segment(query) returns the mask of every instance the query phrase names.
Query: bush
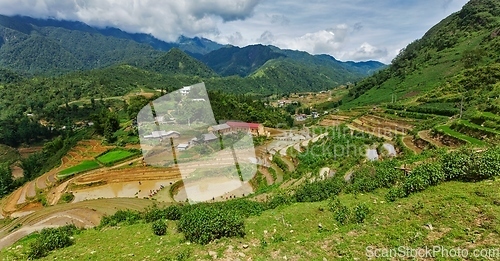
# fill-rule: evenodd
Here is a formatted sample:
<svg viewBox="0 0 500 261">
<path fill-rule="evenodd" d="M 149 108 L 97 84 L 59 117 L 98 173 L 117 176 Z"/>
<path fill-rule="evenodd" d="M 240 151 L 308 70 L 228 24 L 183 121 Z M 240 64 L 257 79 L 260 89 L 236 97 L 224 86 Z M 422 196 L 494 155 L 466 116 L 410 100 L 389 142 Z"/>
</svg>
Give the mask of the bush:
<svg viewBox="0 0 500 261">
<path fill-rule="evenodd" d="M 341 207 L 341 203 L 339 199 L 335 197 L 331 199 L 330 199 L 328 203 L 328 210 L 332 212 L 335 212 L 340 205 Z"/>
<path fill-rule="evenodd" d="M 297 189 L 295 193 L 295 198 L 297 202 L 316 202 L 325 200 L 339 194 L 341 191 L 344 184 L 342 180 L 333 178 L 328 179 L 304 184 Z"/>
<path fill-rule="evenodd" d="M 178 220 L 180 219 L 182 215 L 182 211 L 181 206 L 176 205 L 172 205 L 168 207 L 167 207 L 164 212 L 165 216 L 166 219 L 171 220 Z"/>
<path fill-rule="evenodd" d="M 184 233 L 186 239 L 192 242 L 203 244 L 207 244 L 215 239 L 218 239 L 224 237 L 242 237 L 245 235 L 243 219 L 233 211 L 230 211 L 226 209 L 205 205 L 200 205 L 183 214 L 179 222 L 179 230 Z"/>
<path fill-rule="evenodd" d="M 74 243 L 71 237 L 77 229 L 74 225 L 70 225 L 59 228 L 46 228 L 42 230 L 36 240 L 30 245 L 30 249 L 28 253 L 28 259 L 37 259 L 45 256 L 51 251 L 58 249 L 64 248 L 70 246 Z"/>
<path fill-rule="evenodd" d="M 72 200 L 73 202 L 74 196 L 72 193 L 70 193 L 67 192 L 63 194 L 61 198 L 61 200 L 67 203 L 71 202 Z"/>
<path fill-rule="evenodd" d="M 469 151 L 463 150 L 459 150 L 461 151 L 452 152 L 445 155 L 442 160 L 442 167 L 445 177 L 445 179 L 449 181 L 454 180 L 466 180 L 469 172 L 469 168 L 471 164 L 472 159 L 472 155 Z"/>
<path fill-rule="evenodd" d="M 474 165 L 470 170 L 475 174 L 474 178 L 478 180 L 488 179 L 500 175 L 500 147 L 492 148 L 483 153 L 476 161 Z"/>
<path fill-rule="evenodd" d="M 166 222 L 161 219 L 160 219 L 153 222 L 152 227 L 153 232 L 155 235 L 162 236 L 166 234 L 167 230 L 167 226 Z"/>
<path fill-rule="evenodd" d="M 484 152 L 480 153 L 473 152 L 473 151 L 464 149 L 456 152 L 452 152 L 444 156 L 442 160 L 442 168 L 446 180 L 473 181 L 478 181 L 498 176 L 500 172 L 500 147 L 491 148 Z"/>
<path fill-rule="evenodd" d="M 392 187 L 385 196 L 386 200 L 390 202 L 394 202 L 396 200 L 400 198 L 402 198 L 406 196 L 404 189 L 400 187 Z"/>
<path fill-rule="evenodd" d="M 344 225 L 348 223 L 349 223 L 351 216 L 351 212 L 349 208 L 347 206 L 340 204 L 336 209 L 334 212 L 334 218 L 339 224 Z"/>
<path fill-rule="evenodd" d="M 358 204 L 354 209 L 354 219 L 356 223 L 363 223 L 370 211 L 368 207 L 366 205 L 362 204 Z"/>
<path fill-rule="evenodd" d="M 266 202 L 266 205 L 267 209 L 274 209 L 280 206 L 284 205 L 288 205 L 292 203 L 293 203 L 293 198 L 291 195 L 284 193 L 277 193 L 279 194 L 275 194 L 271 199 Z"/>
<path fill-rule="evenodd" d="M 138 211 L 126 210 L 118 210 L 114 215 L 108 216 L 104 216 L 101 220 L 99 227 L 108 226 L 115 226 L 119 224 L 120 223 L 125 222 L 128 224 L 133 224 L 139 220 L 141 220 L 141 213 L 137 212 Z"/>
</svg>

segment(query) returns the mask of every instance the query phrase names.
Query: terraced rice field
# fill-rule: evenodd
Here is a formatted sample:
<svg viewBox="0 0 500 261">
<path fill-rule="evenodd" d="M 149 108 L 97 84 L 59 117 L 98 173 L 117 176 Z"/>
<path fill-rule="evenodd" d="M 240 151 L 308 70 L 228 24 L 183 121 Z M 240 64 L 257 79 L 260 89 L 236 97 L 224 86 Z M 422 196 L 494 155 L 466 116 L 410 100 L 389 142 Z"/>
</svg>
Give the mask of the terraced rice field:
<svg viewBox="0 0 500 261">
<path fill-rule="evenodd" d="M 104 164 L 112 164 L 121 161 L 134 155 L 136 154 L 132 152 L 124 150 L 113 150 L 97 158 L 98 161 Z"/>
<path fill-rule="evenodd" d="M 94 140 L 80 141 L 68 154 L 61 159 L 61 165 L 44 174 L 33 181 L 26 184 L 11 194 L 6 200 L 2 201 L 1 207 L 1 211 L 4 216 L 19 210 L 25 206 L 30 200 L 36 196 L 36 189 L 43 190 L 54 185 L 57 181 L 57 174 L 64 170 L 75 166 L 86 160 L 92 160 L 98 155 L 111 148 L 110 147 L 104 146 L 98 141 Z M 28 150 L 24 152 L 31 153 L 33 149 Z"/>
<path fill-rule="evenodd" d="M 350 129 L 370 134 L 377 137 L 383 138 L 387 140 L 393 140 L 396 135 L 405 135 L 414 128 L 409 124 L 384 118 L 379 116 L 371 115 L 365 115 L 355 120 L 351 123 L 347 125 Z"/>
<path fill-rule="evenodd" d="M 93 160 L 84 160 L 79 164 L 61 171 L 57 176 L 57 178 L 61 178 L 60 179 L 77 174 L 91 170 L 101 167 L 97 161 Z"/>
</svg>

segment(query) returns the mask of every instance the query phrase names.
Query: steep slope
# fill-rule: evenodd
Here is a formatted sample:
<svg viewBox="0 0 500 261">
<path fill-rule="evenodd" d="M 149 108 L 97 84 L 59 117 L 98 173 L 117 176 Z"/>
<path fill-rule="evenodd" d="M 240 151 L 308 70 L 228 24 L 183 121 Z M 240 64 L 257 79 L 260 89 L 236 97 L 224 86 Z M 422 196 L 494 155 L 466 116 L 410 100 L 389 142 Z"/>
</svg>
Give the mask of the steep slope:
<svg viewBox="0 0 500 261">
<path fill-rule="evenodd" d="M 500 77 L 497 72 L 500 61 L 498 54 L 500 47 L 500 2 L 493 0 L 471 0 L 462 10 L 448 17 L 429 30 L 421 39 L 415 41 L 409 45 L 396 57 L 388 68 L 377 73 L 373 76 L 357 83 L 350 91 L 350 95 L 345 99 L 349 103 L 344 103 L 346 107 L 353 106 L 375 104 L 392 101 L 393 97 L 398 101 L 415 105 L 426 103 L 448 103 L 452 107 L 457 107 L 463 96 L 465 100 L 465 108 L 500 106 L 497 99 L 491 99 L 487 97 L 498 97 L 500 93 L 498 84 Z"/>
</svg>

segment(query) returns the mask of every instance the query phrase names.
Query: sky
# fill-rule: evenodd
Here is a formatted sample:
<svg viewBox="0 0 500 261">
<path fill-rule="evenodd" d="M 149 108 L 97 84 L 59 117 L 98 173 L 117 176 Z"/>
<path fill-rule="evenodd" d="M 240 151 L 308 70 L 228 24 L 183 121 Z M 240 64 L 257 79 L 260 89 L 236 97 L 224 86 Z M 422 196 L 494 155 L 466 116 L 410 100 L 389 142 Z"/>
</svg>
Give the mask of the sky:
<svg viewBox="0 0 500 261">
<path fill-rule="evenodd" d="M 329 54 L 342 61 L 358 61 L 375 60 L 388 63 L 409 43 L 422 37 L 427 30 L 452 13 L 458 11 L 469 0 L 285 0 L 0 0 L 0 15 L 24 15 L 39 18 L 52 18 L 79 21 L 98 27 L 116 27 L 131 33 L 149 33 L 162 40 L 175 41 L 180 35 L 204 37 L 222 44 L 244 46 L 258 43 L 277 46 L 281 48 L 305 51 L 314 54 Z"/>
</svg>

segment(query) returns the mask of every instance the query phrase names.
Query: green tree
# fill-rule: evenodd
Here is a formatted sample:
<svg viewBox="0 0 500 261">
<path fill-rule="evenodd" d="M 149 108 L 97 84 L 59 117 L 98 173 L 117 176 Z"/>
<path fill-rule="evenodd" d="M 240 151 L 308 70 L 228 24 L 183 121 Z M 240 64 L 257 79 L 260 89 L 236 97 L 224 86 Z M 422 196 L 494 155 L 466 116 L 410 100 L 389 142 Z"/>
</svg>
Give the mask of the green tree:
<svg viewBox="0 0 500 261">
<path fill-rule="evenodd" d="M 0 197 L 2 197 L 10 193 L 11 191 L 13 182 L 11 170 L 7 164 L 1 164 L 0 167 Z"/>
</svg>

